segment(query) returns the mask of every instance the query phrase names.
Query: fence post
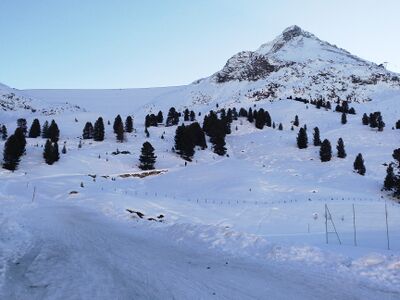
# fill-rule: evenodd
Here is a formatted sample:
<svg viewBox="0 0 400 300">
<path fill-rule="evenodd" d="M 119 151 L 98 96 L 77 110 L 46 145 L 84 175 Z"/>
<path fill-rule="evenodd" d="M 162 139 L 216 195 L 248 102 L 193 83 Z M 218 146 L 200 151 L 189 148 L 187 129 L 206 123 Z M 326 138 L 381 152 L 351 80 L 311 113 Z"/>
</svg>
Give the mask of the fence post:
<svg viewBox="0 0 400 300">
<path fill-rule="evenodd" d="M 390 246 L 389 233 L 388 222 L 388 218 L 387 203 L 385 198 L 385 211 L 386 227 L 387 243 L 387 249 L 390 250 Z"/>
<path fill-rule="evenodd" d="M 357 246 L 357 242 L 356 229 L 356 220 L 355 211 L 355 207 L 354 202 L 352 206 L 353 210 L 353 220 L 354 236 L 354 245 Z"/>
</svg>

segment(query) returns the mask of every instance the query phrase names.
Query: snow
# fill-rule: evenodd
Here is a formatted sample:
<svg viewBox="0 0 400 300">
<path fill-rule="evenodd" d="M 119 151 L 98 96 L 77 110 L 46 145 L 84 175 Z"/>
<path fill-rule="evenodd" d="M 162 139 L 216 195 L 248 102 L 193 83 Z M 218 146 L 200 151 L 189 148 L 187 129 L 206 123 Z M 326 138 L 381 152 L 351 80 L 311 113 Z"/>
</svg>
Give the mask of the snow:
<svg viewBox="0 0 400 300">
<path fill-rule="evenodd" d="M 398 147 L 399 131 L 390 129 L 398 119 L 399 88 L 383 81 L 373 86 L 354 87 L 358 94 L 370 97 L 371 101 L 352 104 L 358 115 L 348 115 L 348 124 L 340 125 L 340 114 L 280 97 L 255 100 L 250 93 L 264 88 L 275 79 L 282 84 L 281 95 L 291 94 L 287 87 L 303 88 L 307 83 L 286 69 L 259 81 L 231 81 L 221 84 L 214 83 L 212 76 L 187 86 L 146 89 L 97 90 L 38 90 L 14 91 L 21 98 L 40 102 L 40 108 L 64 106 L 50 117 L 41 111 L 33 113 L 20 108 L 0 112 L 0 122 L 13 132 L 18 117 L 26 117 L 29 125 L 36 116 L 41 123 L 54 118 L 61 129 L 60 146 L 66 141 L 67 153 L 51 167 L 45 164 L 42 157 L 44 139 L 28 139 L 27 152 L 16 172 L 0 171 L 2 182 L 0 189 L 0 298 L 5 299 L 165 299 L 266 299 L 398 299 L 400 295 L 400 205 L 381 190 L 386 168 L 383 164 L 392 161 L 391 152 Z M 186 107 L 202 113 L 199 122 L 210 109 L 216 109 L 216 102 L 221 107 L 266 108 L 276 124 L 283 123 L 284 131 L 268 128 L 259 130 L 242 118 L 232 124 L 232 134 L 226 138 L 229 157 L 219 157 L 209 149 L 196 151 L 193 162 L 184 165 L 184 161 L 171 151 L 176 127 L 150 127 L 150 138 L 145 137 L 143 123 L 146 114 L 162 110 L 165 118 L 169 107 L 174 106 L 180 111 Z M 306 60 L 306 53 L 315 55 L 307 69 L 290 69 L 310 75 L 328 67 L 334 69 L 334 74 L 360 72 L 366 76 L 365 65 L 377 70 L 373 64 L 360 62 L 343 50 L 328 51 L 332 47 L 306 35 L 295 38 L 273 55 L 281 58 Z M 135 132 L 126 136 L 126 142 L 117 144 L 111 125 L 107 125 L 105 142 L 83 141 L 82 149 L 77 146 L 85 123 L 101 117 L 112 124 L 116 114 L 133 115 Z M 162 174 L 141 178 L 120 176 L 141 172 L 137 166 L 141 146 L 148 139 L 156 150 L 157 160 L 156 167 Z M 331 140 L 334 156 L 331 162 L 320 163 L 318 148 L 311 145 L 312 129 L 319 126 L 322 138 Z M 290 130 L 295 114 L 308 128 L 309 148 L 300 151 L 295 145 L 298 128 Z M 361 115 L 380 110 L 387 127 L 382 133 L 361 124 Z M 330 208 L 341 242 L 331 233 L 327 244 L 325 238 L 325 204 Z M 365 177 L 352 172 L 352 164 L 358 152 L 363 154 L 367 171 Z M 342 136 L 348 156 L 344 159 L 335 158 L 336 142 Z M 353 203 L 356 211 L 357 246 L 353 245 Z M 385 204 L 388 211 L 390 249 L 387 250 Z M 308 91 L 315 97 L 328 81 L 318 84 Z M 144 219 L 136 218 L 125 209 L 132 209 L 146 214 Z M 146 220 L 161 214 L 165 216 L 162 223 Z M 111 155 L 116 149 L 130 151 L 125 155 Z M 335 59 L 336 65 L 324 60 Z"/>
</svg>

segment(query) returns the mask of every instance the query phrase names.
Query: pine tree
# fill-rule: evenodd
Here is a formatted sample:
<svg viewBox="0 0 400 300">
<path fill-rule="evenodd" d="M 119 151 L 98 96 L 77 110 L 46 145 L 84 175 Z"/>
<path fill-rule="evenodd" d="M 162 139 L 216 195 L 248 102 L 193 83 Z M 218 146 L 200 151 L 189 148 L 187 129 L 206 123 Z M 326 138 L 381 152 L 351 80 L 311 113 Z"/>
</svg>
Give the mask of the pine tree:
<svg viewBox="0 0 400 300">
<path fill-rule="evenodd" d="M 268 111 L 265 111 L 265 124 L 267 127 L 271 127 L 271 121 L 272 123 L 271 117 Z"/>
<path fill-rule="evenodd" d="M 48 139 L 45 144 L 44 148 L 43 157 L 44 158 L 46 163 L 50 165 L 52 164 L 51 158 L 52 146 L 52 142 Z"/>
<path fill-rule="evenodd" d="M 157 115 L 157 122 L 159 123 L 163 123 L 163 115 L 162 111 L 159 111 Z"/>
<path fill-rule="evenodd" d="M 179 114 L 174 107 L 171 107 L 168 113 L 167 120 L 166 119 L 166 124 L 167 128 L 169 126 L 177 125 L 179 122 Z"/>
<path fill-rule="evenodd" d="M 299 126 L 299 119 L 297 115 L 296 114 L 295 119 L 293 122 L 294 127 L 295 126 Z"/>
<path fill-rule="evenodd" d="M 91 122 L 86 122 L 85 126 L 83 130 L 82 138 L 85 139 L 92 139 L 94 135 L 94 130 L 93 126 Z"/>
<path fill-rule="evenodd" d="M 65 141 L 62 149 L 62 153 L 65 154 L 67 153 L 66 145 Z"/>
<path fill-rule="evenodd" d="M 345 151 L 345 148 L 344 143 L 342 138 L 339 138 L 338 141 L 336 149 L 337 147 L 337 156 L 340 158 L 345 158 L 347 155 Z"/>
<path fill-rule="evenodd" d="M 45 160 L 45 161 L 48 165 L 52 165 L 55 162 L 59 160 L 59 153 L 58 146 L 57 142 L 51 142 L 51 140 L 49 138 L 46 142 L 44 149 L 43 156 Z"/>
<path fill-rule="evenodd" d="M 320 146 L 321 144 L 320 136 L 320 132 L 318 127 L 316 127 L 314 128 L 313 141 L 313 145 L 316 146 Z"/>
<path fill-rule="evenodd" d="M 190 113 L 190 121 L 194 122 L 195 120 L 195 113 L 196 112 L 192 111 Z"/>
<path fill-rule="evenodd" d="M 278 127 L 278 130 L 283 130 L 283 126 L 281 122 Z"/>
<path fill-rule="evenodd" d="M 143 170 L 150 170 L 154 169 L 154 165 L 157 157 L 154 154 L 154 149 L 152 145 L 148 142 L 145 142 L 142 147 L 141 152 L 140 158 L 139 159 L 140 163 L 139 168 Z"/>
<path fill-rule="evenodd" d="M 391 190 L 395 187 L 396 183 L 397 180 L 398 182 L 398 177 L 397 179 L 394 173 L 393 165 L 391 162 L 387 168 L 386 172 L 387 172 L 384 182 L 384 189 L 387 190 Z"/>
<path fill-rule="evenodd" d="M 125 125 L 125 131 L 129 133 L 132 133 L 133 131 L 133 120 L 131 116 L 129 116 L 126 118 Z"/>
<path fill-rule="evenodd" d="M 345 112 L 343 112 L 341 116 L 341 122 L 342 124 L 346 124 L 347 122 L 347 117 Z"/>
<path fill-rule="evenodd" d="M 31 127 L 29 131 L 29 138 L 36 138 L 40 136 L 41 134 L 41 128 L 40 123 L 38 119 L 34 119 L 32 123 Z"/>
<path fill-rule="evenodd" d="M 20 155 L 18 155 L 19 149 L 19 144 L 15 135 L 11 135 L 7 140 L 5 143 L 4 147 L 3 156 L 3 168 L 12 171 L 16 170 L 20 161 Z"/>
<path fill-rule="evenodd" d="M 247 115 L 247 120 L 251 123 L 255 122 L 254 121 L 254 118 L 253 113 L 251 108 L 250 107 Z"/>
<path fill-rule="evenodd" d="M 27 133 L 27 123 L 26 119 L 22 118 L 19 118 L 17 121 L 17 127 L 21 128 L 22 132 L 24 135 L 25 137 Z"/>
<path fill-rule="evenodd" d="M 299 149 L 304 149 L 308 147 L 308 139 L 306 131 L 304 128 L 300 128 L 297 139 L 297 144 Z"/>
<path fill-rule="evenodd" d="M 102 117 L 99 117 L 95 123 L 94 125 L 93 132 L 93 137 L 95 141 L 102 141 L 104 140 L 105 132 L 104 123 Z"/>
<path fill-rule="evenodd" d="M 225 145 L 226 145 L 225 140 L 225 136 L 221 134 L 218 134 L 218 135 L 211 137 L 211 139 L 210 140 L 213 145 L 213 149 L 214 153 L 218 154 L 218 155 L 222 156 L 226 154 L 226 150 Z"/>
<path fill-rule="evenodd" d="M 48 139 L 49 137 L 49 126 L 48 121 L 45 121 L 42 128 L 42 138 Z"/>
<path fill-rule="evenodd" d="M 320 156 L 321 162 L 326 162 L 331 160 L 332 156 L 332 150 L 331 145 L 329 141 L 330 140 L 325 139 L 322 143 L 320 149 Z"/>
<path fill-rule="evenodd" d="M 1 137 L 4 142 L 6 140 L 8 136 L 7 129 L 5 125 L 2 125 L 1 130 L 1 135 L 2 135 Z"/>
<path fill-rule="evenodd" d="M 118 132 L 121 128 L 121 126 L 123 131 L 123 124 L 121 116 L 118 114 L 114 121 L 113 128 L 114 133 L 117 134 Z"/>
<path fill-rule="evenodd" d="M 361 153 L 359 153 L 356 158 L 353 165 L 354 167 L 354 169 L 358 174 L 363 175 L 365 174 L 366 170 L 364 163 L 364 161 Z"/>
<path fill-rule="evenodd" d="M 50 125 L 48 129 L 48 133 L 49 139 L 53 142 L 58 142 L 59 138 L 60 131 L 59 130 L 58 126 L 54 120 L 52 120 Z"/>
<path fill-rule="evenodd" d="M 266 123 L 266 116 L 264 110 L 261 108 L 259 112 L 259 113 L 256 114 L 255 123 L 255 127 L 262 130 Z"/>
<path fill-rule="evenodd" d="M 148 127 L 145 127 L 145 131 L 144 131 L 147 138 L 151 137 L 150 136 L 149 132 L 147 128 Z"/>
<path fill-rule="evenodd" d="M 117 141 L 122 143 L 122 141 L 123 143 L 125 138 L 124 135 L 124 129 L 122 121 L 120 122 L 118 122 L 115 128 L 116 137 Z"/>
<path fill-rule="evenodd" d="M 19 127 L 17 127 L 14 133 L 15 139 L 16 137 L 17 149 L 17 154 L 19 157 L 25 154 L 26 149 L 25 149 L 27 141 L 26 143 L 26 141 L 25 136 L 23 132 L 23 129 Z"/>
<path fill-rule="evenodd" d="M 184 159 L 190 162 L 195 152 L 194 149 L 195 145 L 194 141 L 194 137 L 192 133 L 191 127 L 183 125 L 179 126 L 178 126 L 176 131 L 175 138 L 175 147 L 176 153 L 177 153 Z"/>
<path fill-rule="evenodd" d="M 367 114 L 365 113 L 364 112 L 362 119 L 362 124 L 365 125 L 369 125 L 369 118 Z"/>
<path fill-rule="evenodd" d="M 189 114 L 189 110 L 186 108 L 184 111 L 184 121 L 189 121 L 189 116 L 190 118 Z"/>
</svg>

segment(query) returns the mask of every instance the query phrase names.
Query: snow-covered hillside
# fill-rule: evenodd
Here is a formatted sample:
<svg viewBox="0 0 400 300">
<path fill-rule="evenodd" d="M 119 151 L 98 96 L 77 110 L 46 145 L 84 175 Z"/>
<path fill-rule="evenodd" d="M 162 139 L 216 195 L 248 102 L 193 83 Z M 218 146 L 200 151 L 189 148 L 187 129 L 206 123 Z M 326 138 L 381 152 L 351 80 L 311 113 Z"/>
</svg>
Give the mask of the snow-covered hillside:
<svg viewBox="0 0 400 300">
<path fill-rule="evenodd" d="M 24 95 L 24 93 L 18 90 L 9 87 L 5 85 L 0 83 L 0 108 L 2 111 L 3 116 L 10 112 L 9 115 L 17 114 L 21 116 L 28 115 L 38 114 L 47 115 L 52 115 L 66 111 L 78 111 L 82 109 L 78 105 L 74 105 L 67 103 L 52 103 L 46 102 L 33 98 L 30 96 Z"/>
<path fill-rule="evenodd" d="M 400 117 L 400 88 L 397 75 L 327 43 L 296 27 L 290 27 L 272 42 L 264 45 L 254 52 L 242 52 L 230 59 L 221 71 L 187 86 L 145 89 L 97 90 L 33 90 L 17 91 L 1 86 L 5 95 L 14 92 L 21 99 L 39 99 L 41 109 L 68 102 L 84 109 L 64 110 L 52 116 L 20 109 L 0 111 L 0 121 L 12 134 L 18 117 L 26 117 L 29 125 L 37 117 L 41 124 L 54 118 L 60 128 L 60 146 L 65 143 L 67 151 L 53 166 L 45 164 L 43 158 L 44 138 L 27 138 L 27 148 L 16 173 L 1 169 L 0 252 L 0 298 L 9 299 L 129 299 L 133 298 L 174 299 L 394 299 L 400 298 L 400 205 L 386 193 L 381 191 L 387 163 L 391 161 L 393 150 L 399 147 L 400 132 L 391 128 Z M 200 124 L 208 111 L 224 108 L 266 109 L 276 124 L 282 123 L 283 130 L 269 127 L 259 130 L 244 117 L 232 122 L 232 134 L 226 136 L 227 157 L 213 154 L 209 138 L 207 150 L 196 149 L 192 162 L 187 163 L 172 150 L 176 126 L 148 127 L 149 137 L 144 133 L 145 114 L 163 111 L 165 117 L 171 105 L 181 111 L 187 107 L 194 110 Z M 308 99 L 349 100 L 358 114 L 347 116 L 348 124 L 341 124 L 339 113 L 288 99 L 289 95 Z M 146 141 L 152 142 L 157 156 L 156 169 L 161 173 L 143 177 L 138 165 L 141 145 Z M 78 147 L 86 121 L 94 122 L 101 115 L 105 122 L 105 141 L 86 140 Z M 134 133 L 126 133 L 124 144 L 116 142 L 112 124 L 117 114 L 134 116 Z M 330 139 L 333 150 L 333 160 L 323 163 L 319 160 L 319 148 L 312 145 L 312 129 L 318 125 L 322 139 Z M 361 115 L 381 110 L 386 126 L 382 133 L 361 124 Z M 307 125 L 309 148 L 300 150 L 295 146 L 299 127 L 291 128 L 295 115 L 299 115 L 300 127 Z M 358 152 L 363 154 L 367 171 L 365 177 L 353 172 L 353 162 Z M 340 136 L 344 140 L 347 158 L 336 158 L 336 144 Z M 333 233 L 326 244 L 325 230 L 332 231 L 334 222 L 340 239 Z M 143 212 L 145 217 L 141 219 L 125 209 Z M 325 219 L 326 204 L 332 214 L 327 225 Z M 354 236 L 353 203 L 357 230 Z M 118 149 L 128 154 L 111 154 Z M 386 208 L 388 212 L 388 228 L 386 224 Z"/>
</svg>

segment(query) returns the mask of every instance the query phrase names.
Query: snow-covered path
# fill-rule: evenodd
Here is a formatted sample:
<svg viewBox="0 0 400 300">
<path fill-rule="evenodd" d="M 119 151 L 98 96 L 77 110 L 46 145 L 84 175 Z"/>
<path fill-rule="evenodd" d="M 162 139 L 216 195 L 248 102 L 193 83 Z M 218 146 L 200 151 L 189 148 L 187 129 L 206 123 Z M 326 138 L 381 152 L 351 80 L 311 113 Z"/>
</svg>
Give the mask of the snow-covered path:
<svg viewBox="0 0 400 300">
<path fill-rule="evenodd" d="M 299 269 L 287 264 L 230 256 L 201 244 L 188 246 L 179 244 L 171 238 L 157 232 L 155 228 L 149 229 L 142 226 L 128 226 L 126 222 L 118 222 L 99 213 L 82 207 L 57 203 L 23 211 L 19 219 L 26 230 L 30 231 L 34 242 L 25 255 L 16 262 L 10 262 L 7 269 L 5 283 L 2 290 L 2 299 L 211 299 L 394 299 L 399 296 L 360 285 L 329 273 Z"/>
</svg>

